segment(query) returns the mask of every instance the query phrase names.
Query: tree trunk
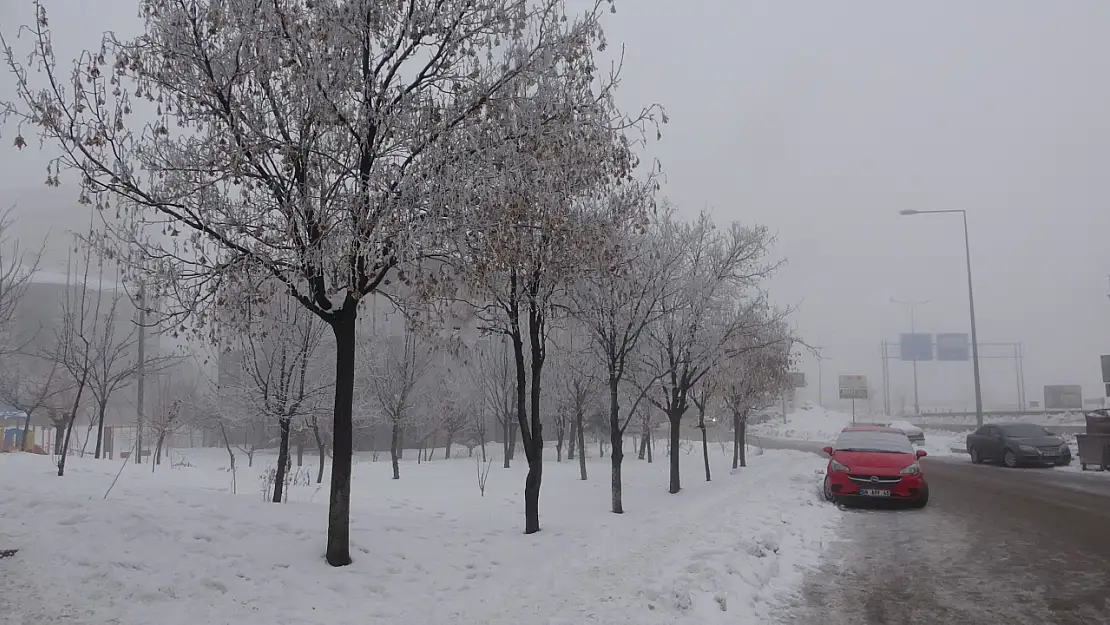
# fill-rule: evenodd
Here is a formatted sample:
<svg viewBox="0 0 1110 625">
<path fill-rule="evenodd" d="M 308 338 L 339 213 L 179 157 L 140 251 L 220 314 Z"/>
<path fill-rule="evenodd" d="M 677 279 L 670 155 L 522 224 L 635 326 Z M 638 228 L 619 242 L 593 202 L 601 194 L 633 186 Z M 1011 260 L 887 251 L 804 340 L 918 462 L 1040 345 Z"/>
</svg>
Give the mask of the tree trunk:
<svg viewBox="0 0 1110 625">
<path fill-rule="evenodd" d="M 230 469 L 232 476 L 232 494 L 235 494 L 237 489 L 236 478 L 236 472 L 235 457 L 228 438 L 225 426 L 221 421 L 220 426 L 225 447 L 229 455 L 230 463 Z"/>
<path fill-rule="evenodd" d="M 519 424 L 514 424 L 510 420 L 508 438 L 508 451 L 507 458 L 510 460 L 515 459 L 515 452 L 517 441 L 519 434 Z"/>
<path fill-rule="evenodd" d="M 350 489 L 353 448 L 353 398 L 355 367 L 355 327 L 358 301 L 347 295 L 341 311 L 331 324 L 336 341 L 336 373 L 334 391 L 333 430 L 333 463 L 329 503 L 329 518 L 326 560 L 331 566 L 345 566 L 352 562 L 350 555 Z"/>
<path fill-rule="evenodd" d="M 34 450 L 29 446 L 28 435 L 30 428 L 31 414 L 33 410 L 27 410 L 25 416 L 22 432 L 21 445 L 21 450 L 25 452 L 30 452 Z"/>
<path fill-rule="evenodd" d="M 557 434 L 556 450 L 557 452 L 557 462 L 562 462 L 562 451 L 564 444 L 565 432 L 565 428 L 560 428 Z"/>
<path fill-rule="evenodd" d="M 653 452 L 655 443 L 653 436 L 653 431 L 649 426 L 648 432 L 647 461 L 649 464 L 653 463 Z"/>
<path fill-rule="evenodd" d="M 326 453 L 325 444 L 319 430 L 319 425 L 315 418 L 313 420 L 313 431 L 318 450 L 319 460 L 318 473 L 316 483 L 318 484 L 322 483 Z"/>
<path fill-rule="evenodd" d="M 150 462 L 152 471 L 152 475 L 154 473 L 156 466 L 160 465 L 161 451 L 164 440 L 166 435 L 166 431 L 161 431 L 156 442 L 156 446 L 154 455 Z"/>
<path fill-rule="evenodd" d="M 451 446 L 453 441 L 453 437 L 454 433 L 452 431 L 448 431 L 445 446 L 445 450 L 444 459 L 450 459 Z"/>
<path fill-rule="evenodd" d="M 98 402 L 97 433 L 96 444 L 94 452 L 94 458 L 98 459 L 102 458 L 104 425 L 106 410 L 107 399 L 106 398 Z"/>
<path fill-rule="evenodd" d="M 142 452 L 143 445 L 142 442 L 142 421 L 137 419 L 135 431 L 135 449 L 133 453 L 135 457 L 134 464 L 141 464 Z M 140 390 L 140 399 L 142 395 L 141 390 Z M 140 389 L 142 388 L 141 381 L 140 383 Z"/>
<path fill-rule="evenodd" d="M 287 416 L 279 418 L 280 434 L 277 467 L 275 474 L 274 487 L 272 503 L 280 503 L 283 501 L 283 493 L 285 477 L 289 466 L 290 424 L 291 418 Z"/>
<path fill-rule="evenodd" d="M 568 445 L 567 460 L 574 460 L 575 456 L 575 445 L 577 433 L 576 420 L 571 419 L 570 430 L 568 440 Z"/>
<path fill-rule="evenodd" d="M 736 468 L 736 464 L 740 461 L 740 413 L 733 413 L 733 468 Z"/>
<path fill-rule="evenodd" d="M 618 388 L 619 380 L 611 376 L 609 382 L 609 398 L 611 453 L 611 496 L 612 512 L 616 514 L 623 514 L 621 465 L 623 460 L 623 431 L 620 426 L 619 415 Z"/>
<path fill-rule="evenodd" d="M 698 426 L 701 431 L 703 457 L 706 480 L 707 482 L 711 481 L 710 463 L 708 457 L 707 429 L 705 424 L 704 415 L 704 408 L 699 409 L 699 421 Z"/>
<path fill-rule="evenodd" d="M 584 426 L 584 415 L 582 409 L 578 408 L 575 415 L 576 423 L 576 427 L 578 454 L 580 473 L 580 479 L 583 481 L 587 480 L 586 454 Z"/>
<path fill-rule="evenodd" d="M 478 432 L 479 438 L 479 444 L 481 448 L 482 458 L 482 462 L 485 464 L 487 461 L 487 457 L 485 436 L 485 432 L 484 428 Z"/>
<path fill-rule="evenodd" d="M 76 411 L 74 410 L 70 415 L 65 430 L 65 434 L 60 457 L 58 469 L 58 477 L 64 476 L 64 472 L 73 426 L 76 419 Z M 80 395 L 80 389 L 77 394 Z"/>
<path fill-rule="evenodd" d="M 643 430 L 641 434 L 638 455 L 638 460 L 644 460 L 648 449 L 648 443 L 649 433 L 646 418 L 642 424 Z"/>
<path fill-rule="evenodd" d="M 509 419 L 507 415 L 502 425 L 503 435 L 503 467 L 507 469 L 510 468 L 511 455 Z"/>
<path fill-rule="evenodd" d="M 674 414 L 669 414 L 668 416 L 670 427 L 669 472 L 669 488 L 668 492 L 672 494 L 678 493 L 681 489 L 680 474 L 680 456 L 679 452 L 680 442 L 680 429 L 681 417 Z"/>
<path fill-rule="evenodd" d="M 64 423 L 55 425 L 54 450 L 54 455 L 62 455 L 62 447 L 65 436 L 65 428 Z"/>
<path fill-rule="evenodd" d="M 303 428 L 298 431 L 296 443 L 297 461 L 297 467 L 300 468 L 303 466 L 303 457 L 305 444 L 305 438 Z"/>
<path fill-rule="evenodd" d="M 599 458 L 604 458 L 604 441 L 603 437 L 599 436 L 598 438 Z"/>
<path fill-rule="evenodd" d="M 740 421 L 739 438 L 739 457 L 740 467 L 746 467 L 746 418 Z"/>
<path fill-rule="evenodd" d="M 393 479 L 399 479 L 399 466 L 401 437 L 400 430 L 400 426 L 398 422 L 394 421 L 392 428 L 391 442 L 390 449 L 393 474 Z"/>
</svg>

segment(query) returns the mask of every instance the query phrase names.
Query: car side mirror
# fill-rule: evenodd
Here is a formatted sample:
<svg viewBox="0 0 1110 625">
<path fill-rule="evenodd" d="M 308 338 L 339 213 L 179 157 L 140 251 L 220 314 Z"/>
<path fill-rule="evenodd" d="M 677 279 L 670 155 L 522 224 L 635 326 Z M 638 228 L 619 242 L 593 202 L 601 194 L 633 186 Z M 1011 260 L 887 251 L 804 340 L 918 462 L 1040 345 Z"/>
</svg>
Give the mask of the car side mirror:
<svg viewBox="0 0 1110 625">
<path fill-rule="evenodd" d="M 832 456 L 834 452 L 834 450 L 832 446 L 826 446 L 823 448 L 823 452 L 830 456 Z"/>
<path fill-rule="evenodd" d="M 922 458 L 928 455 L 926 450 L 922 449 L 920 449 L 915 452 L 917 458 Z"/>
</svg>

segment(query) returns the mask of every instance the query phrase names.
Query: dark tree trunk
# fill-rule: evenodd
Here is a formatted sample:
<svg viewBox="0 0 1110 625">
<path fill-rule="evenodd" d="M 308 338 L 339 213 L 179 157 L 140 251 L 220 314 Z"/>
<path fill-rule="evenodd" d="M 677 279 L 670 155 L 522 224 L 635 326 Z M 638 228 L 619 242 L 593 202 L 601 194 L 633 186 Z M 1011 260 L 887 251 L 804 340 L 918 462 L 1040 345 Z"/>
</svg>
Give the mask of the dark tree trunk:
<svg viewBox="0 0 1110 625">
<path fill-rule="evenodd" d="M 64 423 L 55 425 L 54 455 L 62 455 L 62 448 L 65 437 L 65 428 Z"/>
<path fill-rule="evenodd" d="M 98 402 L 97 434 L 96 443 L 94 454 L 94 459 L 100 459 L 102 455 L 103 445 L 104 424 L 105 418 L 107 401 L 105 399 Z"/>
<path fill-rule="evenodd" d="M 510 421 L 509 427 L 508 444 L 508 452 L 507 456 L 509 460 L 515 459 L 515 451 L 518 437 L 520 432 L 519 425 L 515 424 Z"/>
<path fill-rule="evenodd" d="M 399 479 L 399 460 L 401 456 L 400 451 L 400 446 L 402 442 L 401 437 L 400 427 L 399 423 L 395 421 L 392 425 L 391 443 L 390 447 L 392 470 L 393 468 L 393 479 Z"/>
<path fill-rule="evenodd" d="M 653 432 L 649 427 L 648 434 L 647 458 L 647 462 L 650 464 L 653 463 L 653 452 L 655 443 L 653 436 Z"/>
<path fill-rule="evenodd" d="M 740 467 L 746 467 L 746 418 L 741 420 L 739 432 L 739 457 Z"/>
<path fill-rule="evenodd" d="M 599 454 L 599 458 L 604 458 L 604 441 L 603 437 L 599 436 L 598 441 Z"/>
<path fill-rule="evenodd" d="M 732 419 L 733 433 L 734 431 L 733 442 L 733 452 L 732 469 L 737 469 L 740 454 L 742 433 L 740 427 L 740 417 L 738 413 L 734 413 Z"/>
<path fill-rule="evenodd" d="M 297 463 L 297 467 L 300 468 L 303 466 L 303 457 L 305 445 L 305 436 L 302 428 L 297 435 L 296 443 Z"/>
<path fill-rule="evenodd" d="M 618 386 L 619 380 L 611 376 L 609 382 L 609 400 L 611 451 L 611 495 L 612 513 L 623 514 L 621 465 L 623 460 L 623 432 L 620 425 L 619 415 Z"/>
<path fill-rule="evenodd" d="M 481 449 L 482 457 L 482 462 L 485 463 L 487 462 L 486 444 L 485 435 L 485 431 L 484 427 L 478 432 L 479 440 L 479 444 Z"/>
<path fill-rule="evenodd" d="M 571 419 L 570 430 L 568 440 L 568 445 L 567 460 L 574 460 L 575 456 L 575 445 L 577 432 L 576 419 Z"/>
<path fill-rule="evenodd" d="M 34 451 L 29 444 L 28 437 L 30 427 L 31 415 L 32 411 L 27 409 L 22 430 L 21 447 L 22 451 L 27 452 Z"/>
<path fill-rule="evenodd" d="M 454 432 L 448 430 L 445 446 L 445 450 L 444 459 L 450 459 L 450 455 Z"/>
<path fill-rule="evenodd" d="M 274 488 L 272 500 L 273 503 L 281 503 L 283 499 L 283 491 L 285 478 L 289 465 L 290 421 L 290 417 L 280 417 L 279 422 L 280 434 L 277 467 L 275 474 Z"/>
<path fill-rule="evenodd" d="M 584 414 L 580 407 L 576 409 L 575 421 L 576 419 L 576 435 L 578 451 L 578 456 L 580 472 L 580 479 L 583 481 L 587 480 L 586 453 L 585 441 Z"/>
<path fill-rule="evenodd" d="M 641 434 L 638 455 L 638 460 L 644 460 L 648 449 L 649 435 L 646 418 L 643 422 L 643 430 Z"/>
<path fill-rule="evenodd" d="M 523 341 L 518 331 L 512 337 L 513 351 L 516 373 L 517 416 L 521 432 L 528 432 L 529 436 L 524 441 L 525 454 L 528 465 L 525 487 L 525 534 L 531 534 L 539 531 L 539 494 L 542 481 L 542 433 L 529 428 L 528 411 L 528 396 L 527 371 L 523 351 Z M 533 378 L 533 409 L 538 408 L 538 388 Z M 533 377 L 537 368 L 534 361 L 532 368 Z M 532 426 L 539 425 L 533 420 Z"/>
<path fill-rule="evenodd" d="M 562 451 L 564 443 L 565 435 L 565 428 L 560 428 L 557 433 L 556 449 L 557 453 L 557 462 L 562 462 Z"/>
<path fill-rule="evenodd" d="M 319 457 L 318 472 L 316 483 L 318 484 L 322 483 L 322 481 L 326 456 L 326 447 L 323 438 L 320 433 L 318 423 L 314 417 L 313 424 L 313 431 L 318 450 Z"/>
<path fill-rule="evenodd" d="M 509 418 L 506 414 L 505 420 L 502 425 L 503 435 L 503 467 L 507 469 L 510 468 L 511 457 L 510 436 Z"/>
<path fill-rule="evenodd" d="M 707 429 L 705 424 L 704 415 L 704 409 L 699 409 L 699 421 L 698 426 L 701 432 L 701 433 L 704 467 L 705 471 L 706 481 L 711 481 L 710 463 L 708 457 Z"/>
<path fill-rule="evenodd" d="M 65 433 L 58 468 L 58 477 L 63 476 L 73 427 L 76 419 L 76 411 L 74 410 L 70 415 L 65 429 Z M 79 390 L 77 394 L 81 394 Z"/>
<path fill-rule="evenodd" d="M 350 489 L 353 448 L 353 421 L 352 416 L 354 383 L 357 300 L 348 295 L 338 316 L 332 320 L 331 326 L 336 340 L 336 372 L 334 392 L 333 425 L 333 463 L 329 503 L 329 518 L 326 560 L 331 566 L 344 566 L 351 563 L 350 550 Z"/>
<path fill-rule="evenodd" d="M 678 493 L 681 489 L 680 474 L 680 456 L 679 452 L 680 442 L 680 433 L 681 415 L 672 413 L 668 415 L 670 427 L 669 472 L 669 488 L 668 492 L 672 494 Z"/>
</svg>

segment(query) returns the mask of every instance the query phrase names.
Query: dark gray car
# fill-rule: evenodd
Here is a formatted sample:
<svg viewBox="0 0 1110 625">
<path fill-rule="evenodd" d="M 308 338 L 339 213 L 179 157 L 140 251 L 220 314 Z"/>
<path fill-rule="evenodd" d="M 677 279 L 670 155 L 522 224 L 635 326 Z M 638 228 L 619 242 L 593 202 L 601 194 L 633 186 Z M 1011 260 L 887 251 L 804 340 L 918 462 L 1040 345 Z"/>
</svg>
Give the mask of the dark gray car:
<svg viewBox="0 0 1110 625">
<path fill-rule="evenodd" d="M 1049 431 L 1040 425 L 1019 423 L 1009 424 L 987 424 L 967 436 L 966 444 L 973 463 L 992 462 L 1011 467 L 1022 465 L 1048 465 L 1059 466 L 1071 464 L 1072 459 L 1071 450 L 1063 438 Z"/>
</svg>

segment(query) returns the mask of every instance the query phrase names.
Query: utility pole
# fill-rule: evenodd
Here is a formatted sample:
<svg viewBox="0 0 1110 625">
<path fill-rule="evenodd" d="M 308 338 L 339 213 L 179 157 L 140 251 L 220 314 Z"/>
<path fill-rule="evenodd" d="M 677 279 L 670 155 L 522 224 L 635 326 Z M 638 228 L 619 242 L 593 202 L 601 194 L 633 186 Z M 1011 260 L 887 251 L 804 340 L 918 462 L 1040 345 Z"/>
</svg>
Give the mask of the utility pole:
<svg viewBox="0 0 1110 625">
<path fill-rule="evenodd" d="M 901 301 L 894 298 L 890 298 L 890 302 L 905 306 L 909 309 L 911 334 L 916 335 L 915 320 L 915 307 L 929 303 L 929 300 L 921 301 Z M 914 406 L 915 415 L 921 415 L 919 399 L 918 368 L 917 364 L 918 360 L 916 356 L 912 360 L 913 376 Z"/>
</svg>

